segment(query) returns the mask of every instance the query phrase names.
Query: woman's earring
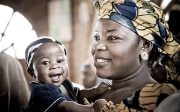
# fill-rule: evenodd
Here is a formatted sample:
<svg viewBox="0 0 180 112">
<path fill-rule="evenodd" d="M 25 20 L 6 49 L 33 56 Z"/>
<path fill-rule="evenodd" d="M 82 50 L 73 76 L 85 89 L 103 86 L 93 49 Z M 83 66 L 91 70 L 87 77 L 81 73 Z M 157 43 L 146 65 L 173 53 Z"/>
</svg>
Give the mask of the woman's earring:
<svg viewBox="0 0 180 112">
<path fill-rule="evenodd" d="M 148 60 L 149 57 L 147 52 L 142 52 L 141 55 L 142 60 Z"/>
</svg>

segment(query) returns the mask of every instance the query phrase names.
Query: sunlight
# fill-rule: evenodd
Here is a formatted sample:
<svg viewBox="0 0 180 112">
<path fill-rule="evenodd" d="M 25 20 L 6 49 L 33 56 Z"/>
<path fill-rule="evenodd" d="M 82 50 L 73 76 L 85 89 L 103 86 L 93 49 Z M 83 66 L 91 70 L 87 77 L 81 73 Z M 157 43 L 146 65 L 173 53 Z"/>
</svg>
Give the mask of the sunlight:
<svg viewBox="0 0 180 112">
<path fill-rule="evenodd" d="M 1 35 L 0 46 L 0 52 L 2 52 L 2 51 L 10 55 L 19 59 L 23 59 L 25 58 L 25 54 L 24 53 L 26 48 L 28 44 L 37 38 L 36 32 L 32 29 L 32 25 L 29 22 L 23 15 L 18 12 L 13 12 L 12 8 L 6 6 L 0 5 L 0 16 L 5 18 L 0 18 L 0 31 Z"/>
<path fill-rule="evenodd" d="M 10 20 L 13 13 L 13 9 L 7 6 L 1 5 L 0 6 L 0 17 L 1 15 L 0 20 L 0 33 L 3 33 L 7 25 Z"/>
<path fill-rule="evenodd" d="M 161 6 L 162 9 L 165 9 L 167 6 L 171 1 L 172 0 L 163 0 Z"/>
</svg>

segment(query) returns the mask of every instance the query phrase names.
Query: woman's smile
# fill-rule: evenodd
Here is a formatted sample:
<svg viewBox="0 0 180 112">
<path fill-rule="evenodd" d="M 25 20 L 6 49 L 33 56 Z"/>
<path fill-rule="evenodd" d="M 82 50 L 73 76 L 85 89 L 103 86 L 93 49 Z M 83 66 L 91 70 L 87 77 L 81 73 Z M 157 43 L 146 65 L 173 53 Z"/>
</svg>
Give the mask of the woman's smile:
<svg viewBox="0 0 180 112">
<path fill-rule="evenodd" d="M 95 66 L 96 68 L 100 68 L 106 66 L 110 63 L 110 60 L 104 59 L 97 59 L 95 62 Z"/>
<path fill-rule="evenodd" d="M 95 62 L 94 60 L 95 63 L 94 64 L 96 68 L 100 68 L 105 66 L 109 64 L 111 60 L 106 58 L 95 58 Z"/>
</svg>

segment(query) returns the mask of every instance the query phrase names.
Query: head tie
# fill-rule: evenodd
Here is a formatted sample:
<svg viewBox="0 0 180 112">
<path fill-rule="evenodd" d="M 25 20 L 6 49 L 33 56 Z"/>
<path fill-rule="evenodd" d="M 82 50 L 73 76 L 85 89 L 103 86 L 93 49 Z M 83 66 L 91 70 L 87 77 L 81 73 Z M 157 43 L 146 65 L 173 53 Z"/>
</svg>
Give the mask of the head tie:
<svg viewBox="0 0 180 112">
<path fill-rule="evenodd" d="M 172 34 L 169 30 L 165 21 L 164 17 L 163 12 L 159 7 L 159 6 L 149 0 L 95 0 L 94 3 L 94 7 L 97 14 L 98 19 L 104 18 L 109 19 L 118 23 L 124 26 L 141 37 L 147 40 L 152 42 L 158 48 L 158 52 L 162 55 L 166 55 L 165 56 L 161 56 L 158 58 L 163 58 L 167 56 L 171 59 L 173 58 L 174 54 L 180 54 L 178 53 L 180 50 L 180 46 L 178 42 L 173 38 Z M 171 71 L 175 71 L 173 69 L 175 66 L 172 61 L 171 63 L 165 63 L 166 68 L 171 69 Z M 159 59 L 162 60 L 164 59 Z"/>
</svg>

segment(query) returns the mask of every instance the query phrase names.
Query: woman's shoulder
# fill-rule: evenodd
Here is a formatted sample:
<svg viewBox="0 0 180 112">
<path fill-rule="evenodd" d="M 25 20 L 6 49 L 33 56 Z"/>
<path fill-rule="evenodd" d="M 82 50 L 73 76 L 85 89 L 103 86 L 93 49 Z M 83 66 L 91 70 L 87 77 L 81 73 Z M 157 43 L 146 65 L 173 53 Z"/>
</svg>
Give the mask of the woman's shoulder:
<svg viewBox="0 0 180 112">
<path fill-rule="evenodd" d="M 110 101 L 110 102 L 101 109 L 108 112 L 122 111 L 126 112 L 135 111 L 153 111 L 160 103 L 163 100 L 167 97 L 172 94 L 176 91 L 177 91 L 176 87 L 172 84 L 168 83 L 163 83 L 159 84 L 160 83 L 156 84 L 148 84 L 143 87 L 143 88 L 138 91 L 136 91 L 134 95 L 130 98 L 126 99 L 118 104 L 114 104 L 114 103 Z"/>
<path fill-rule="evenodd" d="M 177 91 L 177 89 L 173 84 L 169 83 L 159 83 L 155 84 L 147 84 L 141 89 L 141 93 L 144 92 L 142 93 L 147 93 L 145 92 L 153 94 L 150 92 L 153 92 L 155 94 L 160 94 L 164 93 L 168 94 L 175 93 L 173 92 Z"/>
<path fill-rule="evenodd" d="M 158 106 L 161 102 L 162 101 L 167 97 L 177 91 L 176 87 L 172 84 L 168 83 L 160 83 L 156 84 L 148 84 L 143 87 L 140 91 L 139 96 L 139 105 L 143 108 L 153 110 L 157 107 L 157 104 Z"/>
</svg>

